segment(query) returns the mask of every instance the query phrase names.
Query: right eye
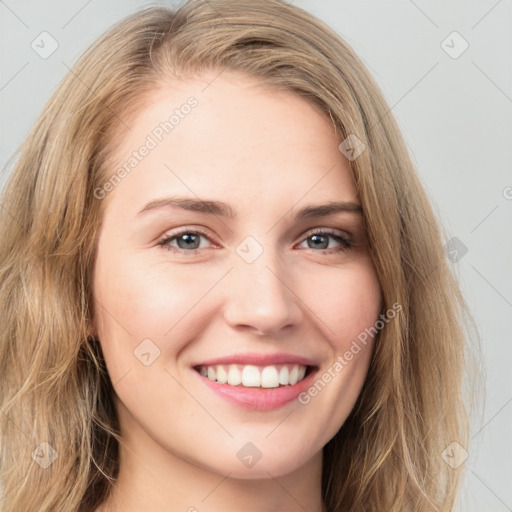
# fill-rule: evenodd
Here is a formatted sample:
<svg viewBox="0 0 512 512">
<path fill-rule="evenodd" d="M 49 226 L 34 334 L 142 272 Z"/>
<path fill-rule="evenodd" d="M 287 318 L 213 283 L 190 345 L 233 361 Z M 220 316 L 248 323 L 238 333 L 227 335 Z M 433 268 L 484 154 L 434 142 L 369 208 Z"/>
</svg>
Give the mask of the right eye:
<svg viewBox="0 0 512 512">
<path fill-rule="evenodd" d="M 200 246 L 200 239 L 203 237 L 211 241 L 207 234 L 205 232 L 198 230 L 184 229 L 176 233 L 167 234 L 163 239 L 158 242 L 158 245 L 169 251 L 185 254 L 194 254 L 202 248 L 205 248 Z M 178 246 L 171 245 L 172 242 L 176 242 Z"/>
</svg>

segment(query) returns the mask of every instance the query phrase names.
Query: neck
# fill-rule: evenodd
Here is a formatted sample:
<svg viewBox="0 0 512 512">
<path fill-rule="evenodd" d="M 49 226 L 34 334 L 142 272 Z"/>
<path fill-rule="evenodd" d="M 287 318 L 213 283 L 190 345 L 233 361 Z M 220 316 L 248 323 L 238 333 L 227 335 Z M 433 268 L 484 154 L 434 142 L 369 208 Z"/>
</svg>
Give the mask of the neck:
<svg viewBox="0 0 512 512">
<path fill-rule="evenodd" d="M 172 469 L 167 466 L 165 474 L 156 466 L 149 467 L 139 464 L 137 469 L 125 465 L 126 470 L 120 472 L 119 477 L 109 501 L 96 512 L 125 512 L 132 509 L 141 512 L 165 511 L 170 512 L 202 512 L 206 510 L 213 512 L 242 509 L 246 512 L 302 512 L 306 510 L 313 512 L 327 512 L 322 502 L 319 478 L 313 478 L 317 473 L 317 466 L 321 465 L 321 458 L 311 461 L 311 465 L 284 476 L 242 480 L 219 474 L 186 463 L 176 464 Z M 188 464 L 186 471 L 183 466 Z"/>
</svg>

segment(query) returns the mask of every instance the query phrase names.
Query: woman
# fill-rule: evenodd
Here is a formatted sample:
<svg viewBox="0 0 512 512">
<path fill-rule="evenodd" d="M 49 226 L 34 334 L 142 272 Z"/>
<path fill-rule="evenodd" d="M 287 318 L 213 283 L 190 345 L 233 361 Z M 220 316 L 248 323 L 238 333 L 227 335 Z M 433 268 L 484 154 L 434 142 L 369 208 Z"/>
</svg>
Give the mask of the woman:
<svg viewBox="0 0 512 512">
<path fill-rule="evenodd" d="M 449 511 L 453 508 L 464 464 L 446 464 L 446 450 L 467 447 L 467 413 L 461 388 L 465 370 L 464 303 L 445 260 L 441 232 L 385 100 L 360 60 L 339 36 L 305 11 L 277 0 L 239 1 L 189 1 L 177 10 L 153 7 L 123 20 L 92 46 L 64 79 L 25 142 L 2 198 L 1 312 L 4 323 L 0 346 L 2 370 L 1 405 L 3 510 L 55 511 L 176 510 Z"/>
</svg>

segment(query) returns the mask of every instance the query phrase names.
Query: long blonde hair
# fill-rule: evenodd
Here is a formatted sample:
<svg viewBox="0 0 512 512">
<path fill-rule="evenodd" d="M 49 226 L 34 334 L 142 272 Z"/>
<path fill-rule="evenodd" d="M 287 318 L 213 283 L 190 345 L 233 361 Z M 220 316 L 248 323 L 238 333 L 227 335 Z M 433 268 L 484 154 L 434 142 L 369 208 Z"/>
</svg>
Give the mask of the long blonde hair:
<svg viewBox="0 0 512 512">
<path fill-rule="evenodd" d="M 0 335 L 0 424 L 1 460 L 0 485 L 4 491 L 3 508 L 10 511 L 92 511 L 105 501 L 118 474 L 120 436 L 111 383 L 97 339 L 89 337 L 89 322 L 95 312 L 90 280 L 103 204 L 93 193 L 109 178 L 109 148 L 117 130 L 141 106 L 143 95 L 165 80 L 207 70 L 237 70 L 273 86 L 294 92 L 321 107 L 343 138 L 353 133 L 365 146 L 365 152 L 349 162 L 362 206 L 372 255 L 381 285 L 385 311 L 398 302 L 402 309 L 379 333 L 367 379 L 352 413 L 324 450 L 322 494 L 329 512 L 453 511 L 464 465 L 455 469 L 443 460 L 443 452 L 453 441 L 467 449 L 469 416 L 462 385 L 468 366 L 466 335 L 467 309 L 443 251 L 443 234 L 414 168 L 396 123 L 376 83 L 349 46 L 327 26 L 303 10 L 279 0 L 191 0 L 176 10 L 155 6 L 132 15 L 113 27 L 83 55 L 55 92 L 24 143 L 14 169 L 3 192 L 0 228 L 0 316 L 4 322 Z"/>
</svg>

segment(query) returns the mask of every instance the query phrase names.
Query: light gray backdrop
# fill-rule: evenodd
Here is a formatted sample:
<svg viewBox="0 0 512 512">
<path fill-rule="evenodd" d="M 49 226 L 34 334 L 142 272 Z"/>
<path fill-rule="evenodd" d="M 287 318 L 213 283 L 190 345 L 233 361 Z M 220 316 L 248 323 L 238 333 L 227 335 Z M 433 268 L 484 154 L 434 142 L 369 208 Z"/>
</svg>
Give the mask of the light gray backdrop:
<svg viewBox="0 0 512 512">
<path fill-rule="evenodd" d="M 471 444 L 467 447 L 467 470 L 460 510 L 466 512 L 512 512 L 512 444 L 510 432 L 512 423 L 512 282 L 510 268 L 512 257 L 512 132 L 512 3 L 508 0 L 398 0 L 388 1 L 342 0 L 294 0 L 294 4 L 311 12 L 330 24 L 359 54 L 380 85 L 401 127 L 420 175 L 451 239 L 450 256 L 480 329 L 484 357 L 481 362 L 487 372 L 487 390 L 483 415 L 473 423 Z M 74 0 L 68 1 L 0 0 L 0 93 L 1 125 L 0 150 L 1 186 L 11 167 L 9 162 L 57 84 L 82 51 L 113 23 L 148 3 L 140 0 Z"/>
</svg>

